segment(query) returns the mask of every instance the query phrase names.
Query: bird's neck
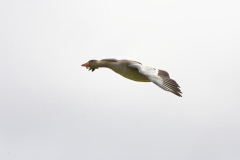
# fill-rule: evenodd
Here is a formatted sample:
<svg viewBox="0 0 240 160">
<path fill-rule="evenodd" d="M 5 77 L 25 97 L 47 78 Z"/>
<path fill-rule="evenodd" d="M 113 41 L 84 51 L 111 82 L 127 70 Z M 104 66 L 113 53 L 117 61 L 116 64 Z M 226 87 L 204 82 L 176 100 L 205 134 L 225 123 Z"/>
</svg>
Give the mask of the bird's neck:
<svg viewBox="0 0 240 160">
<path fill-rule="evenodd" d="M 102 61 L 98 61 L 97 63 L 97 67 L 110 68 L 110 69 L 116 67 L 116 66 L 115 62 L 110 62 Z"/>
</svg>

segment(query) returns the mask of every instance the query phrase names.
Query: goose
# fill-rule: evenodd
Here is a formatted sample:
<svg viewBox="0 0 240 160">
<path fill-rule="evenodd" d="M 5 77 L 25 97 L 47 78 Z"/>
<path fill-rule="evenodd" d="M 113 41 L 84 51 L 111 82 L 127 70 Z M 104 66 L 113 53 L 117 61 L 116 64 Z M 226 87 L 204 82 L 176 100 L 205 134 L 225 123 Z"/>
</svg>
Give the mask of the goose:
<svg viewBox="0 0 240 160">
<path fill-rule="evenodd" d="M 180 97 L 182 97 L 180 87 L 175 80 L 171 79 L 169 75 L 166 71 L 145 66 L 140 63 L 136 61 L 130 60 L 120 60 L 112 58 L 108 58 L 110 59 L 95 60 L 91 60 L 81 65 L 85 67 L 93 72 L 94 70 L 99 68 L 101 67 L 108 68 L 128 79 L 139 82 L 152 82 L 164 90 L 172 93 Z"/>
</svg>

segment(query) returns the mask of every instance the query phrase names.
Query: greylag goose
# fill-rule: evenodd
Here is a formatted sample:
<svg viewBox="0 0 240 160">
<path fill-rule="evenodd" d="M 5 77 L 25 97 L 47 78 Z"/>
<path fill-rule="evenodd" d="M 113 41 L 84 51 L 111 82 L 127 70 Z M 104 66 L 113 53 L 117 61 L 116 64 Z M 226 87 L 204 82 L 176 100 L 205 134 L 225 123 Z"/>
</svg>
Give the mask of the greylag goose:
<svg viewBox="0 0 240 160">
<path fill-rule="evenodd" d="M 166 71 L 153 68 L 146 66 L 144 66 L 140 63 L 135 61 L 129 60 L 106 59 L 101 59 L 103 60 L 91 60 L 83 64 L 82 65 L 82 66 L 87 68 L 92 71 L 101 67 L 109 68 L 110 69 L 124 77 L 131 80 L 141 82 L 152 82 L 161 88 L 176 95 L 180 97 L 182 97 L 180 87 L 176 82 L 175 80 L 171 79 L 169 75 Z"/>
</svg>

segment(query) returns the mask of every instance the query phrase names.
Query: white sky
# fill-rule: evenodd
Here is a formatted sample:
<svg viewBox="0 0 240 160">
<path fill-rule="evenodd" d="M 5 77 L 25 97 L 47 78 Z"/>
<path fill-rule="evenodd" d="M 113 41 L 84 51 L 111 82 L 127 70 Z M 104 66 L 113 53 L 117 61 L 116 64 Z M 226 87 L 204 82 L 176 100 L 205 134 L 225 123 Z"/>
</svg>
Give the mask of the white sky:
<svg viewBox="0 0 240 160">
<path fill-rule="evenodd" d="M 212 0 L 193 1 L 187 0 L 178 1 L 170 0 L 123 0 L 119 1 L 105 0 L 100 1 L 92 0 L 65 1 L 51 0 L 32 1 L 28 0 L 0 0 L 0 7 L 0 154 L 1 160 L 98 160 L 214 160 L 240 160 L 240 85 L 239 80 L 240 66 L 239 61 L 240 45 L 240 17 L 239 2 L 235 0 L 222 1 Z M 177 81 L 181 87 L 183 94 L 182 98 L 164 91 L 151 83 L 139 83 L 125 79 L 108 69 L 99 69 L 93 72 L 89 72 L 80 65 L 91 59 L 102 59 L 105 58 L 114 58 L 135 60 L 150 66 L 168 71 L 171 77 Z"/>
</svg>

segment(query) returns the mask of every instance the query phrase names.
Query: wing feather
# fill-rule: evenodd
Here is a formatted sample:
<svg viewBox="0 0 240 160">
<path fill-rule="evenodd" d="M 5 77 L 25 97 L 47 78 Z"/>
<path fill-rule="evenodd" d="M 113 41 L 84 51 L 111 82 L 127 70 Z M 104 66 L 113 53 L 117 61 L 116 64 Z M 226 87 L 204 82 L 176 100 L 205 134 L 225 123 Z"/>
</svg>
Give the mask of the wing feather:
<svg viewBox="0 0 240 160">
<path fill-rule="evenodd" d="M 147 77 L 148 77 L 149 80 L 161 88 L 167 91 L 171 92 L 176 95 L 180 97 L 182 97 L 180 87 L 175 80 L 171 79 L 169 75 L 166 71 L 160 70 L 155 69 L 150 67 L 144 66 L 137 64 L 131 64 L 130 67 L 134 68 L 134 67 L 138 69 L 139 72 Z"/>
</svg>

